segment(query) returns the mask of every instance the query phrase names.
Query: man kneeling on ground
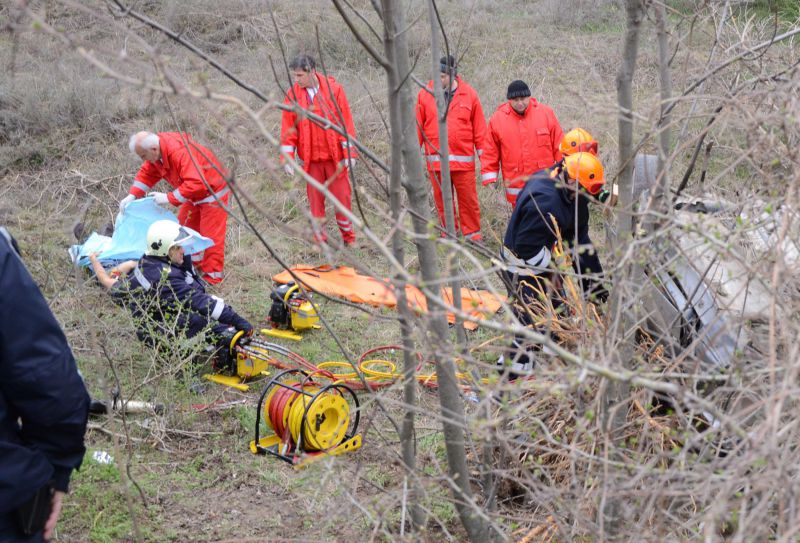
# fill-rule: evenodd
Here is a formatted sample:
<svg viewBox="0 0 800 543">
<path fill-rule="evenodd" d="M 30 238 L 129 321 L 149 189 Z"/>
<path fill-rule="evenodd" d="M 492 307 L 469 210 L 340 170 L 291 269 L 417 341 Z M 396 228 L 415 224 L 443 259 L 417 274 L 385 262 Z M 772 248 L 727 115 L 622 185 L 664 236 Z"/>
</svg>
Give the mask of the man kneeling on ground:
<svg viewBox="0 0 800 543">
<path fill-rule="evenodd" d="M 128 262 L 121 264 L 121 274 L 115 277 L 104 271 L 96 259 L 90 257 L 100 283 L 109 290 L 116 303 L 129 306 L 136 321 L 138 338 L 149 346 L 157 347 L 173 345 L 176 338 L 192 338 L 205 331 L 206 335 L 205 343 L 210 347 L 226 352 L 232 337 L 238 331 L 244 331 L 251 336 L 254 327 L 220 298 L 206 293 L 204 284 L 185 252 L 184 245 L 192 239 L 191 234 L 176 222 L 163 220 L 154 222 L 148 229 L 146 253 L 134 267 Z"/>
</svg>

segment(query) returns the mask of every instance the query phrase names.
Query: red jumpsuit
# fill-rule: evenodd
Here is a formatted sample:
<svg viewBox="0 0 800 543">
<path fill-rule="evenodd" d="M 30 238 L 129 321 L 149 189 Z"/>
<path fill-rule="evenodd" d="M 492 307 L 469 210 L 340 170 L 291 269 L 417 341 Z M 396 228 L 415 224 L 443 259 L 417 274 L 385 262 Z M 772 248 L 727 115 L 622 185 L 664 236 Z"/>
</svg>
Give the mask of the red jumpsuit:
<svg viewBox="0 0 800 543">
<path fill-rule="evenodd" d="M 558 149 L 564 134 L 552 109 L 532 99 L 523 116 L 516 113 L 508 102 L 501 104 L 490 119 L 484 154 L 481 158 L 482 172 L 482 182 L 484 186 L 497 181 L 498 173 L 501 168 L 505 187 L 507 200 L 515 207 L 517 197 L 531 175 L 538 170 L 551 167 L 563 157 Z"/>
<path fill-rule="evenodd" d="M 284 111 L 282 115 L 281 150 L 297 161 L 310 176 L 320 182 L 346 209 L 351 210 L 351 191 L 348 172 L 350 159 L 357 158 L 357 149 L 346 138 L 333 130 L 320 127 L 310 120 L 291 111 Z M 344 128 L 348 135 L 355 139 L 355 130 L 349 105 L 344 91 L 334 78 L 316 73 L 318 87 L 312 101 L 307 90 L 296 84 L 287 92 L 283 103 L 290 105 L 296 104 L 301 108 L 327 119 L 334 125 Z M 312 216 L 324 224 L 325 218 L 325 195 L 308 183 L 306 189 Z M 355 241 L 355 232 L 352 223 L 346 215 L 337 211 L 335 216 L 344 243 L 349 245 Z M 324 225 L 315 235 L 317 241 L 323 242 L 327 241 Z"/>
<path fill-rule="evenodd" d="M 163 132 L 158 134 L 162 159 L 156 162 L 145 161 L 136 176 L 129 193 L 137 198 L 143 197 L 159 180 L 164 179 L 175 189 L 167 195 L 171 204 L 179 206 L 178 219 L 180 223 L 213 240 L 215 244 L 202 252 L 191 256 L 193 261 L 207 282 L 213 284 L 221 282 L 223 278 L 224 253 L 227 219 L 227 212 L 221 204 L 228 206 L 229 190 L 223 176 L 225 172 L 213 152 L 195 142 L 188 133 Z"/>
<path fill-rule="evenodd" d="M 486 124 L 481 104 L 476 91 L 457 76 L 458 85 L 451 100 L 447 116 L 449 160 L 454 197 L 456 231 L 461 231 L 466 238 L 481 242 L 480 211 L 477 193 L 475 173 L 475 155 L 480 156 L 483 151 L 486 132 Z M 436 205 L 441 224 L 445 225 L 441 186 L 441 173 L 437 113 L 435 99 L 432 93 L 424 89 L 419 92 L 416 111 L 418 135 L 419 140 L 424 149 L 427 167 L 432 183 Z M 433 81 L 428 83 L 428 89 L 433 90 Z"/>
</svg>

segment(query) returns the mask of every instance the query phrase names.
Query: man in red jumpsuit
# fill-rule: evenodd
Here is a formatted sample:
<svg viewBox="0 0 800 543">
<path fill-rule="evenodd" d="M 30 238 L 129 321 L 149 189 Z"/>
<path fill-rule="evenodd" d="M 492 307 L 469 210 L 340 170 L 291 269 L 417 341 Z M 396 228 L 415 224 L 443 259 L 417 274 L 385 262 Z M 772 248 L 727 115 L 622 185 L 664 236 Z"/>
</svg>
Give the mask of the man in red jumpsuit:
<svg viewBox="0 0 800 543">
<path fill-rule="evenodd" d="M 559 149 L 563 136 L 562 129 L 556 116 L 551 108 L 531 98 L 531 92 L 527 84 L 519 79 L 509 85 L 507 91 L 507 102 L 500 105 L 490 119 L 488 127 L 488 134 L 484 154 L 481 158 L 483 186 L 495 183 L 501 170 L 505 188 L 506 199 L 515 207 L 518 195 L 532 174 L 542 169 L 551 167 L 562 159 L 562 154 Z"/>
<path fill-rule="evenodd" d="M 351 189 L 348 172 L 352 162 L 357 156 L 355 145 L 346 137 L 332 129 L 321 127 L 311 120 L 292 111 L 283 111 L 281 134 L 281 160 L 287 175 L 294 175 L 293 164 L 285 159 L 286 155 L 301 165 L 306 173 L 323 185 L 346 209 L 351 210 Z M 284 104 L 296 106 L 328 120 L 331 124 L 344 130 L 351 138 L 355 138 L 355 130 L 349 105 L 343 87 L 331 76 L 325 76 L 316 72 L 314 59 L 307 55 L 299 55 L 292 60 L 289 66 L 295 83 L 285 95 Z M 307 183 L 306 188 L 311 214 L 316 220 L 314 227 L 314 237 L 317 242 L 326 243 L 327 237 L 324 226 L 325 216 L 325 194 Z M 355 242 L 355 232 L 352 223 L 346 215 L 336 210 L 335 216 L 344 244 L 349 246 Z"/>
<path fill-rule="evenodd" d="M 456 63 L 452 55 L 440 59 L 440 82 L 449 101 L 447 120 L 450 173 L 454 196 L 456 231 L 461 231 L 466 239 L 478 242 L 482 241 L 475 171 L 475 155 L 482 155 L 486 134 L 486 124 L 480 100 L 475 90 L 456 75 Z M 433 81 L 429 81 L 427 88 L 419 92 L 416 113 L 419 142 L 424 149 L 427 167 L 431 180 L 440 223 L 445 225 L 441 186 L 441 159 L 439 148 L 438 124 L 436 102 L 433 93 Z"/>
<path fill-rule="evenodd" d="M 225 171 L 212 151 L 195 142 L 188 133 L 164 132 L 156 134 L 144 131 L 135 134 L 130 138 L 129 145 L 131 151 L 144 161 L 126 197 L 120 203 L 120 209 L 135 199 L 143 197 L 159 180 L 164 179 L 175 189 L 169 193 L 151 192 L 156 204 L 179 206 L 178 219 L 180 223 L 213 240 L 215 244 L 202 252 L 191 256 L 192 260 L 207 282 L 211 284 L 219 283 L 223 280 L 224 250 L 227 221 L 226 208 L 229 197 L 229 189 L 224 178 Z"/>
</svg>

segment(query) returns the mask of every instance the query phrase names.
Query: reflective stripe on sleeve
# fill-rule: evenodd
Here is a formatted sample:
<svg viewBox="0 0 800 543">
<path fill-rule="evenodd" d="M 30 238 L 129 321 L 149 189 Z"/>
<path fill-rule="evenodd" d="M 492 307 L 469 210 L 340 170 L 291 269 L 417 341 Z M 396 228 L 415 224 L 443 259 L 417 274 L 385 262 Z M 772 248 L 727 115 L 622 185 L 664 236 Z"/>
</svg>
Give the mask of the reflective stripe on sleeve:
<svg viewBox="0 0 800 543">
<path fill-rule="evenodd" d="M 136 180 L 134 180 L 132 184 L 132 188 L 137 188 L 141 190 L 146 193 L 150 188 L 144 183 L 140 181 Z"/>
<path fill-rule="evenodd" d="M 515 361 L 510 364 L 506 364 L 504 355 L 500 355 L 496 363 L 497 369 L 500 370 L 507 368 L 515 372 L 522 372 L 530 370 L 530 362 L 523 362 Z"/>
<path fill-rule="evenodd" d="M 176 200 L 180 203 L 184 203 L 188 201 L 184 196 L 182 196 L 178 189 L 176 189 L 172 191 L 172 193 Z"/>
<path fill-rule="evenodd" d="M 516 196 L 524 189 L 520 188 L 510 188 L 510 187 L 506 189 L 506 194 L 512 196 Z"/>
<path fill-rule="evenodd" d="M 210 316 L 217 321 L 219 319 L 225 307 L 224 300 L 218 297 L 212 295 L 211 297 L 215 300 L 215 304 Z"/>
<path fill-rule="evenodd" d="M 481 180 L 483 181 L 496 180 L 498 176 L 498 172 L 491 172 L 484 174 L 481 176 Z"/>
<path fill-rule="evenodd" d="M 474 156 L 456 155 L 448 155 L 448 161 L 452 162 L 473 163 L 475 159 Z M 426 155 L 427 162 L 440 162 L 440 156 L 437 154 L 430 155 Z"/>
<path fill-rule="evenodd" d="M 145 291 L 150 290 L 152 285 L 145 277 L 137 265 L 133 272 L 134 278 L 138 281 L 140 285 Z"/>
<path fill-rule="evenodd" d="M 549 265 L 551 258 L 551 252 L 547 247 L 543 247 L 536 255 L 526 260 L 524 260 L 514 255 L 512 251 L 505 247 L 501 248 L 501 258 L 510 265 L 508 271 L 512 273 L 520 273 L 524 271 L 529 275 L 534 274 L 530 268 L 538 268 L 540 269 L 545 268 Z"/>
<path fill-rule="evenodd" d="M 512 371 L 517 372 L 524 372 L 530 370 L 530 362 L 514 362 L 509 366 Z"/>
<path fill-rule="evenodd" d="M 296 147 L 291 145 L 282 145 L 280 146 L 280 150 L 281 152 L 290 153 L 294 153 L 296 149 Z"/>
<path fill-rule="evenodd" d="M 229 191 L 229 187 L 226 187 L 219 191 L 199 201 L 195 202 L 196 205 L 199 204 L 211 203 L 216 201 L 227 195 Z"/>
<path fill-rule="evenodd" d="M 205 275 L 212 278 L 218 279 L 222 279 L 223 277 L 223 273 L 221 272 L 210 272 L 203 274 Z"/>
<path fill-rule="evenodd" d="M 540 267 L 545 268 L 549 265 L 551 258 L 551 252 L 547 247 L 543 247 L 538 254 L 525 261 L 527 265 Z"/>
</svg>

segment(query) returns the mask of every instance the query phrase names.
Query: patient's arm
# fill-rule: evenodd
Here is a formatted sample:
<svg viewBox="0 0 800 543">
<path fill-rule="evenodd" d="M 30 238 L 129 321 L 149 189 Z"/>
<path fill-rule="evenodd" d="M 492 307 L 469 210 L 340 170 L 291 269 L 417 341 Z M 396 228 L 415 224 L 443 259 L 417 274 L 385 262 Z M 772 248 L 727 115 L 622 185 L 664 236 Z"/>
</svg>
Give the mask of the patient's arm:
<svg viewBox="0 0 800 543">
<path fill-rule="evenodd" d="M 111 270 L 112 274 L 116 272 L 118 276 L 126 276 L 135 269 L 138 263 L 136 260 L 130 260 L 122 263 L 117 266 Z"/>
<path fill-rule="evenodd" d="M 113 285 L 117 282 L 120 275 L 126 275 L 136 267 L 137 263 L 136 261 L 132 260 L 124 262 L 108 271 L 105 270 L 97 258 L 96 254 L 94 253 L 89 255 L 89 259 L 98 281 L 105 289 L 110 290 Z"/>
</svg>

